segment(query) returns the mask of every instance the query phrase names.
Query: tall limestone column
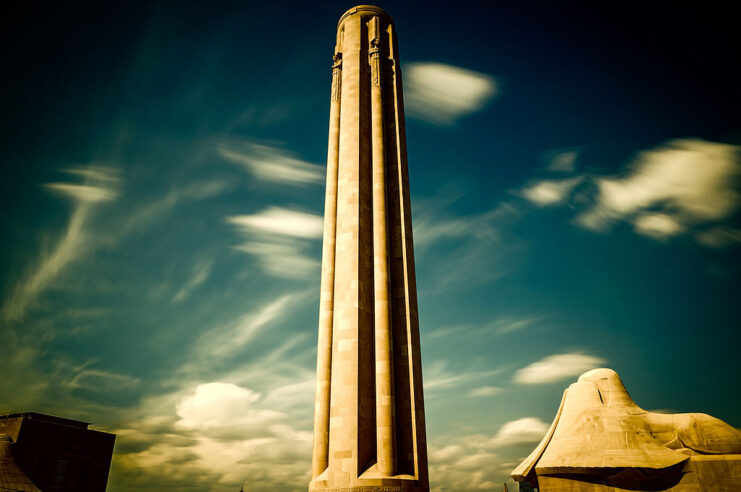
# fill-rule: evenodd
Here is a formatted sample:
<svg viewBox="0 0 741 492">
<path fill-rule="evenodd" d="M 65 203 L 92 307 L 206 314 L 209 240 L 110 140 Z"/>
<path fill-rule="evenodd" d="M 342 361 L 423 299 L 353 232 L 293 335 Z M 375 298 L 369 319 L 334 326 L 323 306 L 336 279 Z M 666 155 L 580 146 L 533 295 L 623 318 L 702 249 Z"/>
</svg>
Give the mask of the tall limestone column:
<svg viewBox="0 0 741 492">
<path fill-rule="evenodd" d="M 385 11 L 375 6 L 353 7 L 342 16 L 338 24 L 332 79 L 319 330 L 311 491 L 429 491 L 419 335 L 401 76 L 394 23 Z"/>
</svg>

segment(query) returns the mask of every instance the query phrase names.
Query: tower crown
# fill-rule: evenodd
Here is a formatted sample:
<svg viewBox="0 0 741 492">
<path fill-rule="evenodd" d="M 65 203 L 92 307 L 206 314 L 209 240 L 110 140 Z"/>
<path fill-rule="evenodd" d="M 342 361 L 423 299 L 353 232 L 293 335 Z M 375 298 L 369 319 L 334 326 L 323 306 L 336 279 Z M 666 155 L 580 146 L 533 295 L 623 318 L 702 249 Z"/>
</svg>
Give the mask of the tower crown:
<svg viewBox="0 0 741 492">
<path fill-rule="evenodd" d="M 393 22 L 391 18 L 387 12 L 383 9 L 379 7 L 371 5 L 358 5 L 346 11 L 340 18 L 338 22 L 338 27 L 342 24 L 347 17 L 357 14 L 359 14 L 364 17 L 371 16 L 377 16 L 382 17 L 390 23 Z"/>
</svg>

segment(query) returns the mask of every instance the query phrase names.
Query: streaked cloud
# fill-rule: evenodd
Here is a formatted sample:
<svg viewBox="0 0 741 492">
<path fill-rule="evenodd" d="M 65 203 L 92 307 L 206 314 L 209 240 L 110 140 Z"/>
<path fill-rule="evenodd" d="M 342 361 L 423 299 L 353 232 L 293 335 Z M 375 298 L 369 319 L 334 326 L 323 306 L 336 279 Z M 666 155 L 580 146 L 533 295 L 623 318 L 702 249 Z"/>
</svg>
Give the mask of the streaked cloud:
<svg viewBox="0 0 741 492">
<path fill-rule="evenodd" d="M 306 252 L 311 245 L 311 240 L 321 239 L 323 232 L 323 217 L 316 215 L 279 207 L 270 207 L 256 214 L 227 217 L 226 221 L 237 227 L 246 240 L 233 248 L 255 257 L 265 272 L 279 277 L 301 279 L 314 278 L 320 266 L 319 258 L 310 255 Z"/>
<path fill-rule="evenodd" d="M 75 183 L 61 182 L 47 183 L 43 185 L 47 190 L 65 197 L 81 202 L 86 202 L 91 203 L 114 200 L 118 194 L 116 189 L 116 185 L 119 180 L 118 171 L 116 168 L 94 165 L 86 167 L 81 166 L 61 169 L 62 172 L 74 176 L 83 178 L 84 183 Z"/>
<path fill-rule="evenodd" d="M 576 169 L 576 161 L 579 154 L 577 150 L 569 149 L 571 150 L 563 150 L 550 152 L 544 157 L 549 161 L 546 170 L 553 172 L 573 173 Z"/>
<path fill-rule="evenodd" d="M 501 393 L 502 389 L 497 387 L 491 386 L 483 386 L 481 387 L 475 388 L 469 391 L 468 396 L 473 397 L 486 397 L 495 395 Z"/>
<path fill-rule="evenodd" d="M 166 191 L 155 195 L 136 207 L 128 214 L 119 227 L 119 235 L 125 235 L 132 232 L 147 229 L 177 208 L 182 204 L 214 198 L 227 193 L 235 188 L 236 183 L 223 178 L 196 179 L 190 182 L 174 184 Z"/>
<path fill-rule="evenodd" d="M 435 256 L 434 262 L 438 265 L 435 272 L 435 282 L 431 289 L 438 290 L 450 289 L 453 284 L 464 285 L 466 288 L 492 280 L 504 274 L 512 268 L 512 264 L 500 261 L 502 256 L 519 246 L 519 241 L 506 232 L 506 226 L 519 215 L 519 211 L 512 204 L 504 202 L 491 209 L 479 213 L 451 214 L 452 205 L 461 195 L 455 193 L 452 198 L 448 196 L 440 196 L 425 200 L 418 199 L 413 214 L 415 253 L 418 262 L 430 261 L 428 257 Z"/>
<path fill-rule="evenodd" d="M 540 180 L 532 183 L 524 188 L 521 192 L 522 196 L 537 206 L 544 206 L 560 204 L 568 198 L 573 189 L 583 181 L 582 176 L 560 180 Z"/>
<path fill-rule="evenodd" d="M 2 317 L 8 320 L 20 320 L 30 305 L 34 303 L 39 295 L 72 263 L 79 258 L 89 254 L 99 243 L 99 239 L 89 231 L 91 217 L 96 207 L 100 202 L 110 201 L 117 197 L 117 185 L 120 180 L 117 169 L 99 166 L 68 168 L 61 171 L 84 178 L 84 183 L 50 183 L 43 186 L 48 190 L 73 200 L 73 208 L 65 230 L 60 235 L 46 238 L 45 243 L 51 246 L 41 251 L 40 255 L 13 287 L 10 296 L 6 299 L 2 309 Z"/>
<path fill-rule="evenodd" d="M 514 382 L 526 384 L 537 384 L 557 382 L 572 377 L 577 376 L 587 371 L 604 365 L 607 361 L 602 358 L 585 354 L 580 352 L 573 352 L 548 356 L 521 369 L 516 372 L 513 378 Z"/>
<path fill-rule="evenodd" d="M 230 144 L 222 143 L 217 146 L 217 153 L 225 159 L 244 168 L 256 178 L 260 180 L 301 187 L 309 185 L 318 185 L 324 182 L 325 170 L 323 166 L 303 161 L 285 150 L 265 144 L 248 142 Z"/>
<path fill-rule="evenodd" d="M 455 371 L 449 369 L 447 360 L 441 359 L 435 361 L 425 368 L 424 390 L 431 395 L 438 391 L 446 391 L 452 387 L 460 388 L 477 381 L 479 385 L 481 384 L 481 380 L 485 380 L 493 377 L 503 372 L 506 368 L 502 367 L 491 369 L 486 368 L 468 369 L 464 371 L 459 370 Z M 482 386 L 477 386 L 477 388 L 481 388 Z"/>
<path fill-rule="evenodd" d="M 534 316 L 514 317 L 501 317 L 489 322 L 481 323 L 469 323 L 450 326 L 445 326 L 427 331 L 422 336 L 427 339 L 437 339 L 444 338 L 448 339 L 464 337 L 475 338 L 481 340 L 488 338 L 494 338 L 507 335 L 521 331 L 531 327 L 548 317 L 547 315 L 538 315 Z"/>
<path fill-rule="evenodd" d="M 278 240 L 248 241 L 234 247 L 237 250 L 255 256 L 258 260 L 261 266 L 266 272 L 278 277 L 300 279 L 314 278 L 320 267 L 320 260 L 305 253 L 306 245 L 304 241 L 298 241 L 282 238 Z"/>
<path fill-rule="evenodd" d="M 493 447 L 500 447 L 509 445 L 537 443 L 541 440 L 549 428 L 548 424 L 535 417 L 526 417 L 505 423 L 490 442 Z"/>
<path fill-rule="evenodd" d="M 95 186 L 63 183 L 49 183 L 44 185 L 48 189 L 53 192 L 57 192 L 68 197 L 84 202 L 91 202 L 110 201 L 116 197 L 116 193 L 109 189 Z"/>
<path fill-rule="evenodd" d="M 205 261 L 195 265 L 192 275 L 189 279 L 177 292 L 173 297 L 173 302 L 180 302 L 188 298 L 194 290 L 198 288 L 210 275 L 213 265 L 213 261 Z"/>
<path fill-rule="evenodd" d="M 520 331 L 530 327 L 546 318 L 546 315 L 539 315 L 535 316 L 529 316 L 517 318 L 515 317 L 506 317 L 495 320 L 492 324 L 493 332 L 497 335 L 501 336 Z"/>
<path fill-rule="evenodd" d="M 713 248 L 723 248 L 735 244 L 741 243 L 741 229 L 737 229 L 720 225 L 696 233 L 695 237 L 698 243 Z"/>
<path fill-rule="evenodd" d="M 271 323 L 288 312 L 288 307 L 303 295 L 299 293 L 289 293 L 281 296 L 261 306 L 259 310 L 247 312 L 234 321 L 218 325 L 203 332 L 198 343 L 194 346 L 195 356 L 201 359 L 220 359 L 232 355 L 248 344 L 263 330 Z"/>
<path fill-rule="evenodd" d="M 323 220 L 321 216 L 278 207 L 270 207 L 256 214 L 227 217 L 227 221 L 248 232 L 251 231 L 264 232 L 281 235 L 312 239 L 321 238 L 323 231 Z"/>
<path fill-rule="evenodd" d="M 598 189 L 594 205 L 575 220 L 578 224 L 590 230 L 606 231 L 613 221 L 624 220 L 633 224 L 637 233 L 656 239 L 668 239 L 700 225 L 720 221 L 730 216 L 738 207 L 741 202 L 738 186 L 741 170 L 739 163 L 739 146 L 696 139 L 682 139 L 670 141 L 656 148 L 639 153 L 629 165 L 624 176 L 595 179 Z"/>
<path fill-rule="evenodd" d="M 119 389 L 126 386 L 130 386 L 138 383 L 139 379 L 132 376 L 99 369 L 85 369 L 79 371 L 68 384 L 73 388 L 83 388 L 96 391 L 113 385 Z"/>
<path fill-rule="evenodd" d="M 441 126 L 454 124 L 462 117 L 483 109 L 497 93 L 498 88 L 495 78 L 489 75 L 438 62 L 406 62 L 404 66 L 405 111 L 408 116 Z"/>
</svg>

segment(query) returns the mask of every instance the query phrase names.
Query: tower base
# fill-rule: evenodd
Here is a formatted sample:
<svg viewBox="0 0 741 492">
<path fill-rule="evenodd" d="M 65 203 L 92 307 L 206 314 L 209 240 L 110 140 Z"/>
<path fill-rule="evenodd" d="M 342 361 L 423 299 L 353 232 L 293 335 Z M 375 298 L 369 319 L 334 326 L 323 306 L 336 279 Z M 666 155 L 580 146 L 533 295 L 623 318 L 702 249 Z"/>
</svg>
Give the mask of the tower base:
<svg viewBox="0 0 741 492">
<path fill-rule="evenodd" d="M 309 492 L 429 492 L 429 484 L 424 483 L 415 477 L 410 475 L 382 476 L 377 470 L 375 465 L 374 465 L 356 479 L 349 478 L 345 483 L 339 484 L 330 484 L 328 478 L 328 470 L 326 470 L 310 482 L 309 487 Z"/>
</svg>

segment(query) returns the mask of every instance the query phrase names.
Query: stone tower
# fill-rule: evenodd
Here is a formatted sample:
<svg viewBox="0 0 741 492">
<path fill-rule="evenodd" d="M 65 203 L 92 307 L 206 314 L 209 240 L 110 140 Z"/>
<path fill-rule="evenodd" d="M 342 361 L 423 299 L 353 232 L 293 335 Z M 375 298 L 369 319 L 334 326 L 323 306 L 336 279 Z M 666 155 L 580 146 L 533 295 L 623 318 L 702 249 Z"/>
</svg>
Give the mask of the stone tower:
<svg viewBox="0 0 741 492">
<path fill-rule="evenodd" d="M 401 75 L 396 34 L 392 19 L 381 8 L 363 5 L 352 8 L 341 17 L 338 24 L 332 78 L 321 287 L 311 491 L 429 491 L 420 350 Z"/>
</svg>

